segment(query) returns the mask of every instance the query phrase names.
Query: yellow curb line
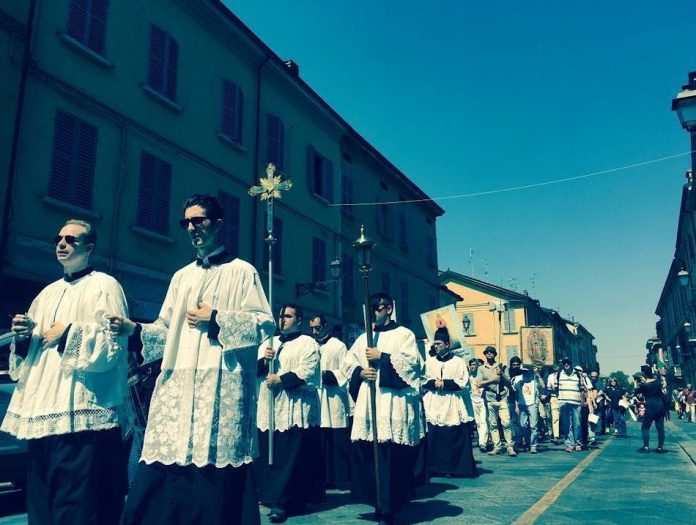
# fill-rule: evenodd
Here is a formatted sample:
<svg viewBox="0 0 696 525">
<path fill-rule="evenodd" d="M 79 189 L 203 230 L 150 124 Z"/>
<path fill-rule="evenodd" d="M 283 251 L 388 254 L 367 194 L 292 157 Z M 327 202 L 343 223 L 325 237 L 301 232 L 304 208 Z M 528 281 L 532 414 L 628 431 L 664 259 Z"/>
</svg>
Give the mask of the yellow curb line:
<svg viewBox="0 0 696 525">
<path fill-rule="evenodd" d="M 544 494 L 539 500 L 514 521 L 512 525 L 531 525 L 555 502 L 569 485 L 579 477 L 579 476 L 589 465 L 607 446 L 613 442 L 614 438 L 612 435 L 605 443 L 603 447 L 593 451 L 567 474 Z"/>
</svg>

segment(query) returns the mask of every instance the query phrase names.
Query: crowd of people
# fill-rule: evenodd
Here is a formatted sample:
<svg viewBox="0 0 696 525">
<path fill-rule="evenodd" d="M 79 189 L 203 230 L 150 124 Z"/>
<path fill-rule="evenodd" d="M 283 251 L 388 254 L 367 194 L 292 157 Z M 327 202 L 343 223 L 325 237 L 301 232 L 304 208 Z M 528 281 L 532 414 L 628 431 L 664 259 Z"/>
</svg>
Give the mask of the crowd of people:
<svg viewBox="0 0 696 525">
<path fill-rule="evenodd" d="M 564 444 L 567 453 L 577 453 L 595 444 L 596 436 L 611 430 L 620 438 L 626 436 L 625 414 L 632 409 L 626 391 L 612 378 L 605 386 L 596 371 L 585 372 L 565 357 L 557 368 L 525 367 L 519 356 L 500 364 L 496 347 L 485 347 L 483 360 L 468 358 L 452 348 L 448 329 L 439 327 L 424 356 L 413 332 L 394 319 L 394 299 L 382 291 L 371 296 L 369 329 L 347 348 L 321 314 L 306 316 L 299 304 L 284 303 L 275 320 L 255 267 L 229 256 L 218 240 L 223 214 L 217 198 L 195 194 L 184 203 L 181 225 L 196 252 L 196 259 L 174 273 L 157 319 L 150 324 L 131 321 L 124 292 L 115 278 L 94 270 L 89 263 L 98 239 L 90 222 L 69 219 L 54 240 L 57 259 L 65 275 L 38 294 L 26 313 L 13 316 L 10 373 L 18 382 L 1 429 L 29 442 L 27 507 L 30 524 L 260 524 L 259 502 L 268 508 L 270 522 L 280 523 L 325 498 L 327 488 L 350 490 L 354 500 L 374 506 L 374 520 L 390 525 L 414 492 L 414 488 L 434 476 L 477 477 L 474 447 L 490 455 L 538 454 L 545 439 Z M 658 428 L 658 452 L 664 448 L 664 387 L 648 367 L 636 379 L 636 392 L 644 397 L 643 433 L 645 452 L 652 423 Z M 160 362 L 141 443 L 133 439 L 134 415 L 139 411 L 128 387 L 129 359 L 141 367 Z M 694 391 L 678 393 L 679 416 L 694 419 Z M 128 476 L 126 443 L 132 442 L 139 460 Z"/>
</svg>

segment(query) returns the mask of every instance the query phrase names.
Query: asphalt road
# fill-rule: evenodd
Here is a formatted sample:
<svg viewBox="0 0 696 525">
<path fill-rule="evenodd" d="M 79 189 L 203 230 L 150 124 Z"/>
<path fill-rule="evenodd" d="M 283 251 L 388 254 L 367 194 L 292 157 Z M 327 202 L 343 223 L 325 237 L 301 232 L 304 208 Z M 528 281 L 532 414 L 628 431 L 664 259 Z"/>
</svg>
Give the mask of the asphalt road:
<svg viewBox="0 0 696 525">
<path fill-rule="evenodd" d="M 405 508 L 399 517 L 399 524 L 431 523 L 436 525 L 455 524 L 573 525 L 590 523 L 600 525 L 657 522 L 662 524 L 693 525 L 696 514 L 696 500 L 691 489 L 696 483 L 696 425 L 677 420 L 667 424 L 666 454 L 639 454 L 635 451 L 641 444 L 639 424 L 629 422 L 629 439 L 619 439 L 612 436 L 601 436 L 597 447 L 585 452 L 568 454 L 562 445 L 544 445 L 539 455 L 521 454 L 515 458 L 482 455 L 476 450 L 480 476 L 476 479 L 435 478 L 429 485 L 420 488 L 416 499 Z M 347 493 L 330 492 L 326 504 L 313 508 L 310 514 L 288 518 L 288 525 L 367 525 L 372 508 L 362 505 L 351 504 Z M 26 516 L 21 513 L 22 494 L 0 495 L 0 525 L 26 525 Z M 267 510 L 262 508 L 262 524 L 270 523 L 265 516 Z M 651 437 L 651 447 L 657 443 L 654 428 Z"/>
</svg>

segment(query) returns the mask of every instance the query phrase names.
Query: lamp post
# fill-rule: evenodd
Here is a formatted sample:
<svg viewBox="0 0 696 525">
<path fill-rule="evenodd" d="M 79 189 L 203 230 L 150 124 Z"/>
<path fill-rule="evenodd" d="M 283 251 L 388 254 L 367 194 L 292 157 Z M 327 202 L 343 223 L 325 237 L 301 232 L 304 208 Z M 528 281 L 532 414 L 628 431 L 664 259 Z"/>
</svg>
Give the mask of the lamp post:
<svg viewBox="0 0 696 525">
<path fill-rule="evenodd" d="M 490 303 L 488 309 L 492 312 L 497 312 L 497 317 L 498 325 L 496 334 L 498 355 L 499 355 L 502 360 L 502 351 L 501 347 L 502 339 L 502 315 L 505 310 L 505 305 L 502 301 L 498 303 Z M 495 329 L 495 322 L 496 316 L 494 316 L 494 331 Z"/>
<path fill-rule="evenodd" d="M 317 290 L 326 291 L 327 286 L 326 285 L 330 283 L 336 283 L 340 275 L 341 267 L 341 263 L 337 256 L 328 265 L 332 279 L 330 280 L 305 283 L 296 283 L 296 296 L 306 295 Z"/>
<path fill-rule="evenodd" d="M 365 235 L 364 225 L 361 225 L 359 238 L 352 245 L 355 251 L 358 269 L 362 275 L 364 284 L 364 319 L 367 347 L 373 347 L 373 336 L 370 306 L 369 281 L 369 275 L 372 268 L 372 252 L 376 243 Z M 373 451 L 375 475 L 375 489 L 376 493 L 375 502 L 375 506 L 377 513 L 379 513 L 381 500 L 380 493 L 380 480 L 377 425 L 376 390 L 376 386 L 374 381 L 369 381 L 371 427 L 372 429 L 373 447 Z"/>
<path fill-rule="evenodd" d="M 688 80 L 687 84 L 683 85 L 682 89 L 672 101 L 672 110 L 676 112 L 682 128 L 689 132 L 691 141 L 691 161 L 692 170 L 696 165 L 696 72 L 690 72 L 688 75 Z"/>
<path fill-rule="evenodd" d="M 468 314 L 464 314 L 462 324 L 463 324 L 464 334 L 466 335 L 470 335 L 469 331 L 471 326 L 471 319 L 470 319 Z"/>
</svg>

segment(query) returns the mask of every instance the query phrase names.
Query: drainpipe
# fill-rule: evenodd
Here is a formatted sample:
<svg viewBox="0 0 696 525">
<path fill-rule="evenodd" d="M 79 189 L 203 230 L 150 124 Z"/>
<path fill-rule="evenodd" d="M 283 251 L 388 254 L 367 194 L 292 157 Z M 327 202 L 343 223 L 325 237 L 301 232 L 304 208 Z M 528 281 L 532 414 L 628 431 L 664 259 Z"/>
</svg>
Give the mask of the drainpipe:
<svg viewBox="0 0 696 525">
<path fill-rule="evenodd" d="M 18 147 L 20 135 L 27 81 L 31 66 L 33 62 L 31 46 L 32 42 L 34 21 L 37 0 L 31 0 L 27 21 L 25 37 L 25 43 L 20 76 L 20 81 L 17 102 L 8 170 L 8 176 L 3 209 L 2 229 L 0 235 L 0 268 L 4 266 L 9 234 L 9 224 L 12 219 L 13 211 L 13 205 L 12 198 L 14 182 L 16 175 L 16 170 L 18 151 Z"/>
<path fill-rule="evenodd" d="M 270 56 L 267 52 L 264 59 L 259 65 L 257 69 L 256 101 L 255 116 L 256 127 L 253 162 L 251 172 L 251 184 L 255 186 L 258 182 L 258 168 L 260 153 L 260 138 L 261 128 L 260 123 L 261 101 L 261 73 L 264 66 L 270 60 Z M 259 268 L 256 263 L 257 249 L 257 240 L 255 236 L 257 231 L 258 219 L 258 207 L 259 199 L 252 198 L 252 239 L 251 264 L 255 267 Z"/>
</svg>

